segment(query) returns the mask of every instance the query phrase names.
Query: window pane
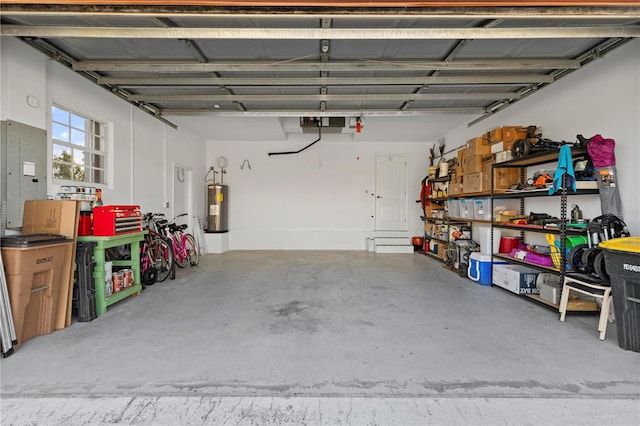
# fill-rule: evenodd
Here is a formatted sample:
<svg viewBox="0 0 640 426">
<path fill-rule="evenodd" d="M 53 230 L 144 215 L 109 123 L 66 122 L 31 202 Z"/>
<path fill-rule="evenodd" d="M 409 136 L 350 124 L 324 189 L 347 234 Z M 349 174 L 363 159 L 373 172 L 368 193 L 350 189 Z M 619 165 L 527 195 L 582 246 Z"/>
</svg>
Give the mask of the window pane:
<svg viewBox="0 0 640 426">
<path fill-rule="evenodd" d="M 76 144 L 74 145 L 86 146 L 86 133 L 75 129 L 71 129 L 71 143 Z"/>
<path fill-rule="evenodd" d="M 78 129 L 85 131 L 91 130 L 89 129 L 91 128 L 87 128 L 88 121 L 86 118 L 79 116 L 75 114 L 71 114 L 71 126 L 77 129 Z"/>
<path fill-rule="evenodd" d="M 69 112 L 55 106 L 53 106 L 52 111 L 52 117 L 53 121 L 59 122 L 65 124 L 69 124 Z"/>
<path fill-rule="evenodd" d="M 53 147 L 53 155 L 54 159 L 59 159 L 66 155 L 70 160 L 70 154 L 67 150 L 69 149 L 65 147 L 60 145 L 54 144 Z"/>
<path fill-rule="evenodd" d="M 52 138 L 55 139 L 65 142 L 69 142 L 69 128 L 66 126 L 61 125 L 56 123 L 52 123 Z"/>
<path fill-rule="evenodd" d="M 105 174 L 103 169 L 96 169 L 94 170 L 93 171 L 93 182 L 101 182 L 105 181 Z"/>
<path fill-rule="evenodd" d="M 104 161 L 104 156 L 95 154 L 91 155 L 92 162 L 91 165 L 94 167 L 100 168 L 105 166 Z"/>
<path fill-rule="evenodd" d="M 74 166 L 73 169 L 73 180 L 78 181 L 84 181 L 85 179 L 85 172 L 84 167 L 78 166 Z"/>
<path fill-rule="evenodd" d="M 101 150 L 103 149 L 102 144 L 102 138 L 98 137 L 99 136 L 94 136 L 93 141 L 94 139 L 94 143 L 93 148 L 97 150 Z"/>
<path fill-rule="evenodd" d="M 73 160 L 74 164 L 83 165 L 84 165 L 84 152 L 80 150 L 76 149 L 74 149 L 73 152 Z"/>
<path fill-rule="evenodd" d="M 72 175 L 71 171 L 72 167 L 68 164 L 61 163 L 54 160 L 53 167 L 53 177 L 59 179 L 65 179 L 70 180 L 72 179 Z"/>
</svg>

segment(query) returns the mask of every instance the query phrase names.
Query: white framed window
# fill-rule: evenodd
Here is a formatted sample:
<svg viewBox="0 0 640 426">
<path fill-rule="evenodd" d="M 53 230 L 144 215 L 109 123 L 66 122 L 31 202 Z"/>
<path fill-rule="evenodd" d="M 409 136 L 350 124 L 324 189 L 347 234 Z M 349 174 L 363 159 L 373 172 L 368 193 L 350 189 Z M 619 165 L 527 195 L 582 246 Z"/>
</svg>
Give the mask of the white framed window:
<svg viewBox="0 0 640 426">
<path fill-rule="evenodd" d="M 51 115 L 53 179 L 77 182 L 100 184 L 107 184 L 107 166 L 108 162 L 107 135 L 108 126 L 104 123 L 54 104 Z"/>
</svg>

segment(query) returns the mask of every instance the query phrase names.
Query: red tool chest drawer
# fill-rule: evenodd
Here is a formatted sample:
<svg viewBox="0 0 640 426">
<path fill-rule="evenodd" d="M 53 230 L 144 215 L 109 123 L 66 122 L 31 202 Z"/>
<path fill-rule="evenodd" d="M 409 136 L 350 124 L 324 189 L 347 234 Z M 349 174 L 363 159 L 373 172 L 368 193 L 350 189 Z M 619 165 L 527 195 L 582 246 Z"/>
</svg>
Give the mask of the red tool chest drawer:
<svg viewBox="0 0 640 426">
<path fill-rule="evenodd" d="M 134 205 L 108 205 L 93 208 L 93 235 L 98 236 L 113 236 L 126 233 L 139 232 L 142 230 L 142 216 L 140 210 L 140 206 Z"/>
</svg>

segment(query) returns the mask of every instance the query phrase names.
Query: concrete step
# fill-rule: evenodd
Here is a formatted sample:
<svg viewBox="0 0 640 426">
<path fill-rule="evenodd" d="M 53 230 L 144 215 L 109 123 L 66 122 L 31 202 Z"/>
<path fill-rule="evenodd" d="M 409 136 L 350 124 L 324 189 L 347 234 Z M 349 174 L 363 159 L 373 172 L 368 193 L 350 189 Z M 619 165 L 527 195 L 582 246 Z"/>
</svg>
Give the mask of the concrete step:
<svg viewBox="0 0 640 426">
<path fill-rule="evenodd" d="M 410 238 L 404 237 L 374 237 L 374 252 L 379 253 L 413 253 L 414 249 Z"/>
<path fill-rule="evenodd" d="M 411 239 L 407 237 L 374 237 L 374 243 L 377 245 L 412 245 Z"/>
<path fill-rule="evenodd" d="M 412 245 L 411 246 L 389 245 L 376 245 L 375 250 L 376 253 L 384 253 L 403 254 L 414 253 L 414 249 Z"/>
</svg>

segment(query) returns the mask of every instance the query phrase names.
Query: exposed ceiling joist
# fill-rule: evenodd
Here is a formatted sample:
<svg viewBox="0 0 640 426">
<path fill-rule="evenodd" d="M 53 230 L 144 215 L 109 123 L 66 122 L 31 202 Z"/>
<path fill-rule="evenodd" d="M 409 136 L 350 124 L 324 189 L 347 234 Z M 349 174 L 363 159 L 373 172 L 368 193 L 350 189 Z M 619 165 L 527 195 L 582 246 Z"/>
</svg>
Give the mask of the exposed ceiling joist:
<svg viewBox="0 0 640 426">
<path fill-rule="evenodd" d="M 41 0 L 32 0 L 26 2 L 3 4 L 3 12 L 16 16 L 26 15 L 33 16 L 96 16 L 111 17 L 126 16 L 171 17 L 224 17 L 244 16 L 258 19 L 269 18 L 352 18 L 366 19 L 391 15 L 398 19 L 425 18 L 441 18 L 464 19 L 471 17 L 482 19 L 583 19 L 586 13 L 591 19 L 623 18 L 636 15 L 638 7 L 636 0 L 591 2 L 587 5 L 583 2 L 567 2 L 552 0 L 547 3 L 539 1 L 529 2 L 524 1 L 503 3 L 499 5 L 476 2 L 472 5 L 467 1 L 457 7 L 441 2 L 430 6 L 425 3 L 407 5 L 395 2 L 384 7 L 380 7 L 371 1 L 355 6 L 341 0 L 332 6 L 314 7 L 310 2 L 305 2 L 304 7 L 260 7 L 256 5 L 227 7 L 221 4 L 207 5 L 201 1 L 193 5 L 182 2 L 176 8 L 166 4 L 143 4 L 139 1 L 125 4 L 113 1 L 97 6 L 81 0 L 71 3 L 62 1 L 54 5 L 47 5 Z"/>
<path fill-rule="evenodd" d="M 481 28 L 183 28 L 99 27 L 20 25 L 3 25 L 0 29 L 1 36 L 54 38 L 58 37 L 73 38 L 160 39 L 258 39 L 267 40 L 271 39 L 292 40 L 310 39 L 315 40 L 388 40 L 392 39 L 411 40 L 499 39 L 542 39 L 633 37 L 640 37 L 640 28 L 634 26 L 558 27 Z"/>
<path fill-rule="evenodd" d="M 280 95 L 270 94 L 266 95 L 254 94 L 234 95 L 186 94 L 131 94 L 128 99 L 132 101 L 155 102 L 222 102 L 226 101 L 245 102 L 283 102 L 332 101 L 397 101 L 420 100 L 489 100 L 518 99 L 521 95 L 510 92 L 500 92 L 498 93 L 453 93 L 433 94 L 397 93 L 375 94 L 294 94 Z"/>
<path fill-rule="evenodd" d="M 251 72 L 318 72 L 322 71 L 343 72 L 388 71 L 396 70 L 407 71 L 453 70 L 460 71 L 497 70 L 537 70 L 576 69 L 580 67 L 579 61 L 571 59 L 504 59 L 497 58 L 491 59 L 445 61 L 421 59 L 405 60 L 364 60 L 317 62 L 301 60 L 281 61 L 245 61 L 197 63 L 193 62 L 127 61 L 76 61 L 73 66 L 74 71 L 172 73 L 194 73 L 199 72 L 206 73 L 222 71 Z"/>
<path fill-rule="evenodd" d="M 549 75 L 523 74 L 514 74 L 515 75 L 485 76 L 479 76 L 467 77 L 463 76 L 449 77 L 440 76 L 432 77 L 333 77 L 269 78 L 215 77 L 198 78 L 194 77 L 100 77 L 96 80 L 99 84 L 130 86 L 230 86 L 238 85 L 245 86 L 313 86 L 317 85 L 338 86 L 346 85 L 350 86 L 385 85 L 474 85 L 552 83 L 554 78 Z"/>
<path fill-rule="evenodd" d="M 161 115 L 177 116 L 182 115 L 229 116 L 264 117 L 306 117 L 310 116 L 317 117 L 342 117 L 365 116 L 424 116 L 438 114 L 450 114 L 473 115 L 482 114 L 486 112 L 486 108 L 472 107 L 457 107 L 455 108 L 418 108 L 407 111 L 402 111 L 395 109 L 352 109 L 319 111 L 314 109 L 267 109 L 247 111 L 228 111 L 212 108 L 183 108 L 179 109 L 171 108 L 166 108 L 160 111 Z"/>
</svg>

